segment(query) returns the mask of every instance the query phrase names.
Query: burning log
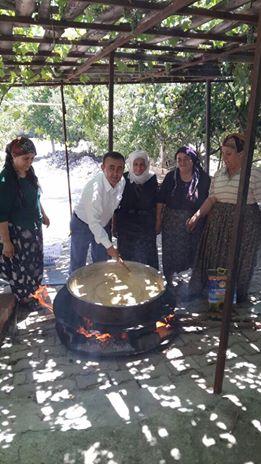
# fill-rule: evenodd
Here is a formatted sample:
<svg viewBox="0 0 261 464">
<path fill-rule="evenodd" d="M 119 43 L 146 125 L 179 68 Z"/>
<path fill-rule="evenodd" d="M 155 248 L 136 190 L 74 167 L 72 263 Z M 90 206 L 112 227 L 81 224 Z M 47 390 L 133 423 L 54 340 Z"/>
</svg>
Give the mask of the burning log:
<svg viewBox="0 0 261 464">
<path fill-rule="evenodd" d="M 33 298 L 39 302 L 39 305 L 46 308 L 52 312 L 53 312 L 53 306 L 51 302 L 51 300 L 49 296 L 48 291 L 46 286 L 40 286 L 35 292 L 32 296 L 33 296 Z"/>
</svg>

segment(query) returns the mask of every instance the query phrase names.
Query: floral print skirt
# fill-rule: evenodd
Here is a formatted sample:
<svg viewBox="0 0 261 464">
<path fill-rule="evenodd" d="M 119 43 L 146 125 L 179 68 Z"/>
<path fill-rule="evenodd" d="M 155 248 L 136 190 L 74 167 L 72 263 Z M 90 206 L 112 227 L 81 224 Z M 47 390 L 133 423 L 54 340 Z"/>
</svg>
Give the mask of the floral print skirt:
<svg viewBox="0 0 261 464">
<path fill-rule="evenodd" d="M 1 252 L 0 257 L 0 277 L 8 282 L 11 288 L 12 292 L 16 297 L 18 301 L 28 297 L 29 295 L 34 293 L 40 287 L 43 274 L 43 246 L 42 231 L 40 227 L 34 230 L 24 229 L 18 226 L 9 223 L 9 231 L 10 237 L 15 249 L 15 255 L 11 258 L 7 258 Z"/>
<path fill-rule="evenodd" d="M 203 232 L 194 267 L 189 287 L 189 291 L 191 295 L 200 294 L 206 286 L 208 278 L 208 270 L 220 267 L 224 268 L 228 268 L 228 261 L 232 240 L 232 235 L 236 205 L 218 202 L 214 206 L 208 216 L 207 222 Z M 244 300 L 247 294 L 256 261 L 256 257 L 261 235 L 260 231 L 261 227 L 261 213 L 257 204 L 246 205 L 241 232 L 242 232 L 240 245 L 236 284 L 238 300 Z"/>
</svg>

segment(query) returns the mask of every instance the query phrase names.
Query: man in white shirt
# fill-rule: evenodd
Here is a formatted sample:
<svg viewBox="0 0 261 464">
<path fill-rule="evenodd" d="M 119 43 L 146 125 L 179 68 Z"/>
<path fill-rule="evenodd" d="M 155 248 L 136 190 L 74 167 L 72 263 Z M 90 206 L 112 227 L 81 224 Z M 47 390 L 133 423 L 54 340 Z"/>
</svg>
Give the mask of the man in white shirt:
<svg viewBox="0 0 261 464">
<path fill-rule="evenodd" d="M 103 158 L 102 167 L 102 171 L 95 176 L 88 182 L 84 188 L 79 202 L 75 208 L 71 222 L 71 242 L 70 265 L 70 273 L 86 264 L 87 255 L 90 244 L 91 246 L 91 253 L 93 262 L 107 260 L 108 256 L 118 259 L 119 255 L 117 248 L 114 247 L 110 239 L 110 222 L 115 211 L 120 203 L 125 185 L 125 179 L 122 177 L 125 165 L 125 159 L 120 153 L 112 151 L 105 154 Z"/>
</svg>

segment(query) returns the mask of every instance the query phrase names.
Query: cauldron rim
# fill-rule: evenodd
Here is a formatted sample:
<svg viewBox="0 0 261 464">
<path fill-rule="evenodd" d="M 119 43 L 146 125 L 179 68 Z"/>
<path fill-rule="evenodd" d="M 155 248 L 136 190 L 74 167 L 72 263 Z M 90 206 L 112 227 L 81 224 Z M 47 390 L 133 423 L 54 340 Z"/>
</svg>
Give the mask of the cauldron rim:
<svg viewBox="0 0 261 464">
<path fill-rule="evenodd" d="M 142 302 L 138 303 L 134 305 L 105 305 L 99 302 L 94 302 L 81 297 L 75 294 L 71 288 L 70 283 L 73 279 L 80 271 L 89 267 L 96 267 L 102 264 L 109 264 L 107 263 L 113 264 L 113 263 L 117 264 L 117 261 L 101 261 L 94 263 L 90 263 L 77 269 L 71 274 L 66 283 L 67 288 L 70 294 L 75 298 L 87 304 L 92 305 L 95 309 L 95 307 L 100 308 L 105 308 L 117 310 L 138 310 L 140 307 L 141 311 L 143 307 L 157 300 L 162 297 L 166 290 L 166 282 L 161 272 L 151 266 L 141 263 L 134 261 L 126 261 L 125 262 L 127 265 L 132 264 L 136 264 L 141 267 L 145 267 L 150 269 L 162 279 L 162 283 L 164 288 L 156 295 Z"/>
</svg>

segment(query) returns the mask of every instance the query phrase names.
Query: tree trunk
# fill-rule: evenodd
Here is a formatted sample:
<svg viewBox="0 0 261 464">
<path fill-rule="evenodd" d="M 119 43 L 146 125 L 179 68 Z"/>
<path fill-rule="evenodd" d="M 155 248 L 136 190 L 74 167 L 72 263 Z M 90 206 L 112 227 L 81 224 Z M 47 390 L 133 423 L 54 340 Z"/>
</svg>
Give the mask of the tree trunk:
<svg viewBox="0 0 261 464">
<path fill-rule="evenodd" d="M 56 154 L 55 147 L 55 143 L 53 139 L 51 139 L 52 153 L 54 156 Z"/>
<path fill-rule="evenodd" d="M 159 152 L 160 158 L 160 164 L 162 172 L 162 174 L 164 173 L 163 168 L 166 168 L 165 154 L 164 149 L 164 141 L 162 140 L 160 140 L 160 148 Z"/>
</svg>

